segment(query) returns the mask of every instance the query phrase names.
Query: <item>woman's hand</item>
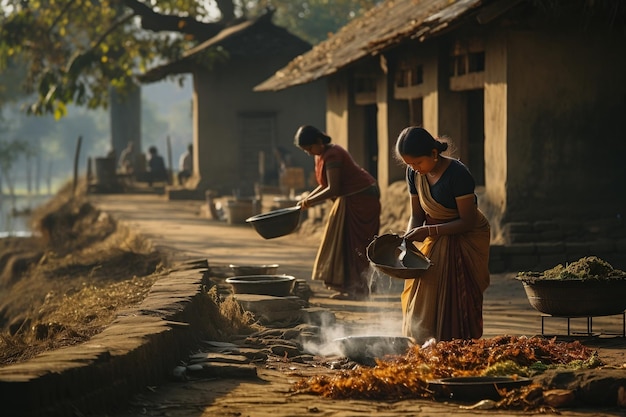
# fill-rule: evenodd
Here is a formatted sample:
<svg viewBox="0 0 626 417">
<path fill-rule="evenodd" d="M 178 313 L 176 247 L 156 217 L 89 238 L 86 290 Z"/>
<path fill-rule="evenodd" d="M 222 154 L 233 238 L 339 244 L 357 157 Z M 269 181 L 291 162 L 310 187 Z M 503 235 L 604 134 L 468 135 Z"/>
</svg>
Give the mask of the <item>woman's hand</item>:
<svg viewBox="0 0 626 417">
<path fill-rule="evenodd" d="M 298 206 L 303 209 L 307 209 L 311 206 L 308 200 L 308 199 L 305 198 L 301 200 L 297 203 L 297 207 Z"/>
<path fill-rule="evenodd" d="M 439 225 L 423 225 L 425 226 L 420 226 L 409 230 L 404 236 L 405 239 L 409 241 L 418 241 L 422 242 L 428 237 L 433 237 L 439 235 Z"/>
<path fill-rule="evenodd" d="M 416 241 L 423 242 L 428 236 L 428 231 L 427 226 L 421 226 L 411 229 L 405 233 L 404 238 L 408 241 Z"/>
</svg>

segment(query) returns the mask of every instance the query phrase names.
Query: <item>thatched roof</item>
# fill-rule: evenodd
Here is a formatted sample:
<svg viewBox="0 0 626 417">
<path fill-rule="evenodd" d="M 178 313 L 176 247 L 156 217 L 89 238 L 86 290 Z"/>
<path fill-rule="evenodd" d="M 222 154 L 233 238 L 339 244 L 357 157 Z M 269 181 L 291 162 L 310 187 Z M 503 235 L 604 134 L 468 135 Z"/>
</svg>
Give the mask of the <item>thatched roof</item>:
<svg viewBox="0 0 626 417">
<path fill-rule="evenodd" d="M 255 87 L 255 91 L 272 91 L 310 82 L 329 75 L 367 56 L 376 55 L 388 48 L 408 39 L 416 39 L 423 40 L 436 35 L 450 27 L 453 23 L 475 10 L 482 5 L 495 2 L 488 0 L 387 0 L 368 11 L 363 17 L 352 20 L 338 32 L 316 46 L 309 52 L 297 57 L 267 80 Z M 499 14 L 522 0 L 503 0 L 495 4 L 496 8 L 490 12 Z"/>
<path fill-rule="evenodd" d="M 215 36 L 185 52 L 180 59 L 153 68 L 137 77 L 141 82 L 146 83 L 156 82 L 168 76 L 188 73 L 192 72 L 197 62 L 202 62 L 201 54 L 210 48 L 220 46 L 225 49 L 230 57 L 237 56 L 275 56 L 277 51 L 281 51 L 281 55 L 290 53 L 292 57 L 310 50 L 311 45 L 285 29 L 272 23 L 272 13 L 266 13 L 255 19 L 246 21 L 224 29 Z"/>
</svg>

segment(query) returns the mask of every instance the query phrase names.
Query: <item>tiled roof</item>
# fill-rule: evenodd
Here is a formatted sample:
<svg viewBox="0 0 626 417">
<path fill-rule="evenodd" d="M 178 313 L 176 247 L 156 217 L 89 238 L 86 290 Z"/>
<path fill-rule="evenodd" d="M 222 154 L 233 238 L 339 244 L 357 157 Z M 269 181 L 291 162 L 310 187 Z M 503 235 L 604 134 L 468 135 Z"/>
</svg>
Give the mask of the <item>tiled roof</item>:
<svg viewBox="0 0 626 417">
<path fill-rule="evenodd" d="M 211 47 L 221 46 L 227 51 L 229 56 L 274 56 L 278 50 L 283 54 L 290 53 L 295 56 L 309 50 L 311 45 L 281 27 L 274 25 L 271 21 L 271 14 L 267 13 L 255 19 L 226 28 L 212 38 L 185 52 L 180 59 L 155 67 L 145 73 L 138 76 L 140 81 L 149 83 L 158 81 L 170 75 L 182 74 L 191 72 L 194 58 Z"/>
<path fill-rule="evenodd" d="M 364 57 L 378 54 L 382 51 L 407 39 L 424 39 L 434 36 L 448 28 L 455 21 L 483 4 L 495 2 L 487 0 L 386 0 L 367 12 L 364 16 L 354 19 L 329 38 L 315 46 L 311 51 L 297 57 L 267 80 L 255 87 L 255 91 L 266 91 L 279 90 L 293 86 L 310 82 L 334 73 Z M 519 0 L 504 0 L 499 3 L 506 3 L 505 9 L 521 1 Z"/>
</svg>

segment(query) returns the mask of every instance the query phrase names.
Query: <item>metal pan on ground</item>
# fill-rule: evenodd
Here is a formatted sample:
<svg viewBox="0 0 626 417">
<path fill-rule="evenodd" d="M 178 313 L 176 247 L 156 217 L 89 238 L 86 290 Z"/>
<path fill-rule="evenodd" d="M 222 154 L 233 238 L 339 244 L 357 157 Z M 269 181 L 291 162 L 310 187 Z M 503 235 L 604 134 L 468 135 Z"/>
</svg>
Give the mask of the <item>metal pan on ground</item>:
<svg viewBox="0 0 626 417">
<path fill-rule="evenodd" d="M 432 265 L 431 261 L 410 243 L 403 246 L 403 238 L 396 234 L 385 234 L 377 237 L 367 246 L 367 256 L 371 264 L 379 271 L 392 277 L 402 279 L 411 279 L 418 278 Z"/>
<path fill-rule="evenodd" d="M 295 277 L 288 275 L 248 275 L 246 276 L 236 276 L 225 279 L 225 282 L 231 285 L 234 294 L 251 294 L 275 296 L 282 297 L 291 295 L 296 281 Z"/>
<path fill-rule="evenodd" d="M 235 276 L 256 275 L 276 275 L 279 265 L 277 264 L 265 264 L 249 265 L 247 264 L 243 265 L 233 264 L 228 265 L 234 273 Z"/>
<path fill-rule="evenodd" d="M 415 344 L 414 340 L 410 337 L 396 336 L 390 336 L 367 335 L 363 336 L 351 336 L 339 338 L 334 340 L 339 344 L 340 349 L 344 356 L 351 360 L 366 366 L 376 366 L 376 359 L 381 359 L 388 355 L 402 355 L 406 353 L 409 348 Z"/>
<path fill-rule="evenodd" d="M 437 398 L 456 401 L 467 402 L 479 401 L 485 399 L 490 399 L 496 401 L 502 398 L 500 393 L 504 390 L 510 390 L 519 388 L 532 382 L 529 378 L 514 376 L 476 376 L 472 377 L 459 377 L 445 378 L 429 381 L 428 385 L 430 390 L 432 390 Z"/>
<path fill-rule="evenodd" d="M 247 223 L 251 224 L 258 234 L 266 239 L 270 239 L 287 235 L 295 231 L 299 226 L 301 218 L 301 208 L 298 206 L 271 211 L 253 216 L 246 219 Z"/>
</svg>

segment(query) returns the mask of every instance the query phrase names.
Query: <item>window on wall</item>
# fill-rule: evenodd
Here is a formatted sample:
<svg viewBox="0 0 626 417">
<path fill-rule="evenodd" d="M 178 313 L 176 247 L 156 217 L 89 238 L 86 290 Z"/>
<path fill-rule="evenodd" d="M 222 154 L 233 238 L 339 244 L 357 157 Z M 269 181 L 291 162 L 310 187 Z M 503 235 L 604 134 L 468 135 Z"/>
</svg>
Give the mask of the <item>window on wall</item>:
<svg viewBox="0 0 626 417">
<path fill-rule="evenodd" d="M 354 79 L 355 81 L 355 103 L 361 105 L 376 104 L 376 76 L 372 74 L 357 74 Z"/>
<path fill-rule="evenodd" d="M 418 61 L 416 57 L 406 57 L 400 59 L 398 62 L 398 66 L 395 74 L 394 91 L 394 97 L 397 99 L 411 99 L 423 97 L 424 75 L 424 65 Z"/>
<path fill-rule="evenodd" d="M 356 75 L 356 93 L 370 93 L 376 91 L 376 80 L 374 76 L 360 75 Z"/>
<path fill-rule="evenodd" d="M 451 62 L 450 69 L 450 76 L 455 77 L 473 73 L 483 72 L 485 68 L 485 52 L 473 52 L 462 55 L 453 56 L 450 61 Z"/>
<path fill-rule="evenodd" d="M 468 54 L 467 58 L 468 62 L 467 63 L 468 73 L 477 72 L 483 72 L 485 69 L 485 54 L 484 50 L 479 52 L 472 52 Z"/>
<path fill-rule="evenodd" d="M 450 87 L 451 91 L 461 91 L 482 88 L 484 83 L 485 59 L 485 50 L 483 42 L 477 39 L 463 39 L 454 43 L 450 54 L 449 65 Z"/>
<path fill-rule="evenodd" d="M 395 85 L 400 88 L 413 86 L 423 84 L 423 66 L 419 64 L 413 63 L 402 63 L 396 74 L 396 80 Z"/>
</svg>

